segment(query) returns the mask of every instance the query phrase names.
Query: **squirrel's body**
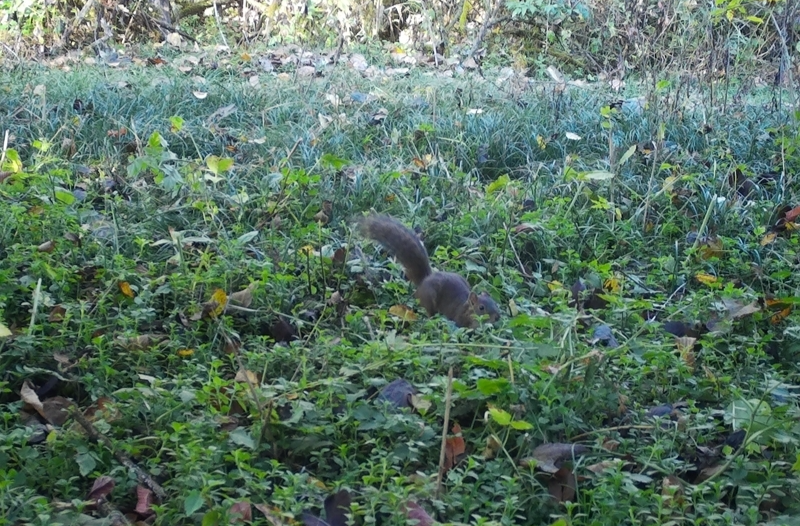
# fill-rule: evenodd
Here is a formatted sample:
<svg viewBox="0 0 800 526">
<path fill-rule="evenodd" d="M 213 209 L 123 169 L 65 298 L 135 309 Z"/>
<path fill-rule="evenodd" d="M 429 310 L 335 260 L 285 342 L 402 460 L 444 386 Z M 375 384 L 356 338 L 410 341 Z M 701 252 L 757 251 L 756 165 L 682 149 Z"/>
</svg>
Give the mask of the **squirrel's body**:
<svg viewBox="0 0 800 526">
<path fill-rule="evenodd" d="M 440 313 L 461 327 L 474 327 L 476 323 L 475 314 L 488 316 L 491 323 L 499 319 L 499 309 L 491 297 L 485 293 L 478 295 L 472 291 L 467 281 L 460 275 L 449 272 L 436 272 L 432 270 L 426 250 L 417 236 L 400 222 L 389 216 L 372 214 L 362 219 L 360 224 L 362 232 L 368 237 L 378 242 L 401 262 L 405 269 L 407 277 L 416 287 L 415 295 L 430 316 Z"/>
</svg>

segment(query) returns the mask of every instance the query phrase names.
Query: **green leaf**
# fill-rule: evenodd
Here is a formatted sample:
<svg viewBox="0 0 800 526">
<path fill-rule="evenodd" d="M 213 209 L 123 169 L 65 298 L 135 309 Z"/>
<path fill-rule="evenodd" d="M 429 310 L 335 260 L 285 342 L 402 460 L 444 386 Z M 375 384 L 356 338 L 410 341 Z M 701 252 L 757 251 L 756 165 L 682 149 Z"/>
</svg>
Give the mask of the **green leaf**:
<svg viewBox="0 0 800 526">
<path fill-rule="evenodd" d="M 620 166 L 624 165 L 636 151 L 636 146 L 635 144 L 629 147 L 629 148 L 621 158 L 619 162 Z"/>
<path fill-rule="evenodd" d="M 503 378 L 494 379 L 482 378 L 477 380 L 476 384 L 478 391 L 487 396 L 500 393 L 506 391 L 509 386 L 509 381 Z"/>
<path fill-rule="evenodd" d="M 242 244 L 244 244 L 248 243 L 253 240 L 257 235 L 258 237 L 259 232 L 258 230 L 254 230 L 254 231 L 249 232 L 237 238 L 237 241 Z"/>
<path fill-rule="evenodd" d="M 0 321 L 0 338 L 3 338 L 8 337 L 12 335 L 12 333 L 8 327 Z"/>
<path fill-rule="evenodd" d="M 205 514 L 200 525 L 205 526 L 217 526 L 222 524 L 222 513 L 218 510 L 211 510 Z"/>
<path fill-rule="evenodd" d="M 750 15 L 752 16 L 747 16 L 746 19 L 747 20 L 754 23 L 758 24 L 762 24 L 764 21 L 760 17 L 754 16 Z"/>
<path fill-rule="evenodd" d="M 208 167 L 216 176 L 227 171 L 232 167 L 234 162 L 233 159 L 227 158 L 221 158 L 217 156 L 214 155 L 207 157 L 206 162 Z"/>
<path fill-rule="evenodd" d="M 236 444 L 240 446 L 246 447 L 250 449 L 254 449 L 255 445 L 254 441 L 247 430 L 243 428 L 237 428 L 231 432 L 229 436 L 231 441 Z"/>
<path fill-rule="evenodd" d="M 604 180 L 609 180 L 613 178 L 614 174 L 610 172 L 606 171 L 591 171 L 582 175 L 586 179 L 599 181 Z"/>
<path fill-rule="evenodd" d="M 78 453 L 75 458 L 78 465 L 81 476 L 87 477 L 96 467 L 96 462 L 93 456 L 87 452 L 88 453 Z"/>
<path fill-rule="evenodd" d="M 563 518 L 559 518 L 559 519 L 550 525 L 551 526 L 568 526 L 568 525 L 567 521 Z"/>
<path fill-rule="evenodd" d="M 12 149 L 8 149 L 6 152 L 6 157 L 2 167 L 3 171 L 8 171 L 14 173 L 19 173 L 22 171 L 23 167 L 19 154 L 16 150 Z"/>
<path fill-rule="evenodd" d="M 340 158 L 334 155 L 326 153 L 320 157 L 320 164 L 324 166 L 330 167 L 336 170 L 341 170 L 345 166 L 351 162 L 346 159 Z"/>
<path fill-rule="evenodd" d="M 512 417 L 509 413 L 504 410 L 492 407 L 489 410 L 490 415 L 495 422 L 502 426 L 507 426 L 512 422 Z"/>
<path fill-rule="evenodd" d="M 508 175 L 504 174 L 494 181 L 487 186 L 486 193 L 491 194 L 503 189 L 510 183 L 510 179 Z"/>
<path fill-rule="evenodd" d="M 533 425 L 525 421 L 515 420 L 510 423 L 510 426 L 514 429 L 518 430 L 523 431 L 529 430 L 533 428 Z"/>
<path fill-rule="evenodd" d="M 59 201 L 67 205 L 70 205 L 74 203 L 76 199 L 74 195 L 70 192 L 62 189 L 57 189 L 55 192 L 55 198 Z"/>
<path fill-rule="evenodd" d="M 198 490 L 194 490 L 185 498 L 184 503 L 184 511 L 186 516 L 190 516 L 198 510 L 203 506 L 203 498 Z"/>
<path fill-rule="evenodd" d="M 656 88 L 656 89 L 660 91 L 669 88 L 670 84 L 671 84 L 669 80 L 662 80 L 657 83 Z"/>
<path fill-rule="evenodd" d="M 173 116 L 169 118 L 171 127 L 175 132 L 180 131 L 183 127 L 184 123 L 184 119 L 182 117 L 178 116 Z"/>
</svg>

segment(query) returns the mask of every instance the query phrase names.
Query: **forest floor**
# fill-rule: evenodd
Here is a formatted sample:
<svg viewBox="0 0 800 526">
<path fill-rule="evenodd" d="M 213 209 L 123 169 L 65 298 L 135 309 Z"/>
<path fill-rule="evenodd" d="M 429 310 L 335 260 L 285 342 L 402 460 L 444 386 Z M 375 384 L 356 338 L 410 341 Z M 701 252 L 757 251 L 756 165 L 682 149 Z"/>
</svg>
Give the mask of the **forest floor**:
<svg viewBox="0 0 800 526">
<path fill-rule="evenodd" d="M 336 66 L 326 56 L 284 48 L 260 55 L 187 53 L 147 57 L 107 57 L 103 64 L 61 61 L 0 71 L 0 132 L 4 133 L 0 193 L 0 524 L 112 524 L 118 513 L 139 524 L 322 524 L 376 524 L 431 523 L 593 525 L 650 524 L 790 524 L 799 506 L 798 399 L 798 184 L 800 138 L 786 104 L 766 87 L 751 91 L 736 83 L 677 85 L 664 78 L 653 90 L 604 82 L 533 80 L 507 69 L 465 70 L 453 64 L 434 65 L 395 55 L 343 55 Z M 422 233 L 434 267 L 463 274 L 476 289 L 493 295 L 504 315 L 498 323 L 467 331 L 425 314 L 398 264 L 354 228 L 356 218 L 372 209 L 392 215 Z"/>
</svg>

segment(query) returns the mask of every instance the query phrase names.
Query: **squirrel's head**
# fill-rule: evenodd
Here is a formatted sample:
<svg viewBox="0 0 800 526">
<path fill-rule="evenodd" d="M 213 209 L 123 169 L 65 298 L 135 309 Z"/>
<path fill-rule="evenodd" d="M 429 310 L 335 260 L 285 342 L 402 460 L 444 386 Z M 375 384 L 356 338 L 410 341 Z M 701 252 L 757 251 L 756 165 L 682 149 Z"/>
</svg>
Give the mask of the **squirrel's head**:
<svg viewBox="0 0 800 526">
<path fill-rule="evenodd" d="M 500 317 L 500 312 L 498 307 L 494 300 L 488 294 L 484 292 L 479 295 L 472 292 L 470 294 L 469 301 L 472 306 L 474 314 L 480 317 L 487 316 L 490 323 L 496 322 Z"/>
</svg>

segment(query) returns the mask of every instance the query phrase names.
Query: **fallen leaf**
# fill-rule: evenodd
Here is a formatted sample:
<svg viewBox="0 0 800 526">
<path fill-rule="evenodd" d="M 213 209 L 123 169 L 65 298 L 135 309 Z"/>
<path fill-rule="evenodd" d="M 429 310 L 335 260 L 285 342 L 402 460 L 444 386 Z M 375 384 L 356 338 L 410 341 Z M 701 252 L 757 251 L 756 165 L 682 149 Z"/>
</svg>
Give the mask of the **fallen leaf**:
<svg viewBox="0 0 800 526">
<path fill-rule="evenodd" d="M 233 504 L 230 509 L 229 512 L 232 516 L 230 523 L 233 524 L 241 522 L 252 522 L 252 508 L 249 502 L 240 501 Z"/>
<path fill-rule="evenodd" d="M 123 295 L 132 299 L 136 296 L 130 285 L 127 281 L 123 281 L 118 284 L 120 290 Z"/>
<path fill-rule="evenodd" d="M 272 526 L 289 526 L 289 521 L 281 517 L 281 512 L 278 508 L 274 507 L 271 508 L 264 504 L 254 504 L 253 506 L 263 514 Z"/>
<path fill-rule="evenodd" d="M 460 457 L 466 453 L 466 445 L 462 435 L 461 437 L 462 430 L 459 424 L 455 423 L 452 427 L 452 433 L 457 436 L 446 438 L 445 449 L 445 457 L 444 472 L 448 471 L 456 465 L 460 459 Z"/>
<path fill-rule="evenodd" d="M 106 500 L 107 497 L 115 487 L 115 482 L 113 478 L 108 476 L 99 476 L 94 482 L 87 499 L 93 501 L 102 500 Z"/>
<path fill-rule="evenodd" d="M 247 308 L 251 305 L 253 298 L 252 294 L 255 289 L 257 285 L 257 282 L 251 282 L 248 287 L 240 291 L 233 293 L 228 296 L 228 301 L 229 303 Z"/>
<path fill-rule="evenodd" d="M 714 285 L 718 285 L 718 278 L 714 276 L 704 273 L 698 273 L 694 276 L 699 282 L 709 286 Z"/>
<path fill-rule="evenodd" d="M 141 485 L 137 485 L 136 489 L 137 497 L 137 502 L 134 511 L 141 516 L 146 517 L 152 515 L 153 511 L 151 507 L 153 499 L 151 490 Z"/>
<path fill-rule="evenodd" d="M 256 388 L 260 383 L 256 374 L 251 371 L 244 369 L 240 369 L 237 373 L 235 377 L 235 382 L 248 383 Z"/>
<path fill-rule="evenodd" d="M 28 380 L 24 380 L 20 393 L 22 401 L 26 404 L 34 408 L 40 415 L 44 417 L 44 410 L 43 405 L 38 396 L 32 387 Z"/>
<path fill-rule="evenodd" d="M 436 522 L 427 512 L 414 501 L 408 501 L 403 505 L 401 507 L 401 512 L 405 514 L 407 519 L 417 521 L 415 526 L 433 526 Z"/>
</svg>

